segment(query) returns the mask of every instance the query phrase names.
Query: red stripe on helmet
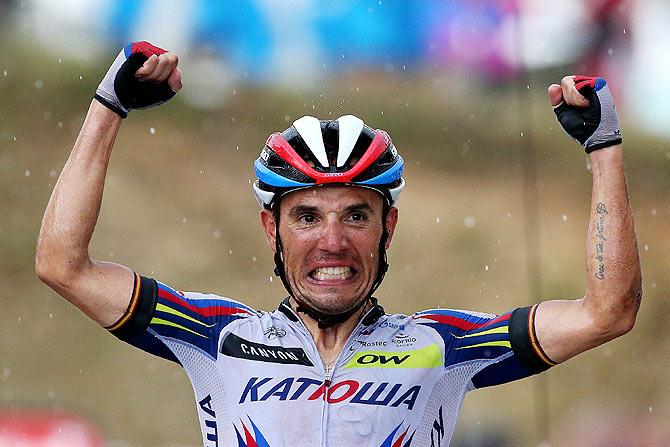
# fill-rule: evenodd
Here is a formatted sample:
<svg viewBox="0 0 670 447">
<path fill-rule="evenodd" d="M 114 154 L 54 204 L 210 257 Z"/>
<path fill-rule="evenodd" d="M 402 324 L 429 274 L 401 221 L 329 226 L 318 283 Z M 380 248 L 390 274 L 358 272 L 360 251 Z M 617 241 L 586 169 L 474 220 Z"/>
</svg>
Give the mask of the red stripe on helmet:
<svg viewBox="0 0 670 447">
<path fill-rule="evenodd" d="M 369 147 L 353 168 L 346 172 L 346 174 L 350 179 L 349 181 L 357 176 L 367 169 L 373 162 L 377 160 L 390 144 L 390 139 L 387 133 L 381 130 L 375 130 L 375 136 Z"/>
<path fill-rule="evenodd" d="M 318 172 L 299 156 L 286 140 L 282 134 L 278 132 L 270 135 L 266 143 L 278 156 L 304 174 L 315 180 L 316 184 L 339 183 L 352 183 L 354 178 L 360 174 L 372 164 L 386 149 L 390 143 L 390 139 L 385 131 L 377 130 L 374 138 L 369 147 L 361 158 L 354 167 L 345 172 Z"/>
</svg>

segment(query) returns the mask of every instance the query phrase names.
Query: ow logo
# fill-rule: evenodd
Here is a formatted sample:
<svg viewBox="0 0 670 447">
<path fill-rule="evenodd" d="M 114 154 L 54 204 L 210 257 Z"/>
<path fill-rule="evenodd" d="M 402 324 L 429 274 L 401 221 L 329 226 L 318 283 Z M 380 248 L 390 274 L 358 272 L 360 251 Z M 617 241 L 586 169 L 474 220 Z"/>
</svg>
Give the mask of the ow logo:
<svg viewBox="0 0 670 447">
<path fill-rule="evenodd" d="M 393 364 L 398 365 L 402 364 L 406 360 L 412 355 L 408 354 L 401 357 L 397 355 L 392 355 L 388 356 L 381 354 L 377 354 L 369 353 L 359 357 L 357 360 L 357 363 L 363 365 L 371 365 L 377 363 L 381 365 Z"/>
</svg>

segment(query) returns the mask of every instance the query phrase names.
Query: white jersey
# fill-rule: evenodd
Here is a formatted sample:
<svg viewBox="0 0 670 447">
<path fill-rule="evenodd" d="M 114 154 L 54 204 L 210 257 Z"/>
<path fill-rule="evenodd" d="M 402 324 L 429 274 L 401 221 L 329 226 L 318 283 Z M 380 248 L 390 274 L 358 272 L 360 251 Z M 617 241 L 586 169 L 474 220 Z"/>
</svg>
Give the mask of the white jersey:
<svg viewBox="0 0 670 447">
<path fill-rule="evenodd" d="M 378 304 L 372 308 L 353 331 L 337 360 L 327 369 L 322 362 L 310 333 L 285 300 L 275 312 L 258 312 L 236 301 L 209 294 L 177 292 L 162 283 L 136 275 L 135 291 L 127 315 L 110 330 L 120 338 L 148 352 L 179 363 L 187 373 L 193 385 L 205 447 L 357 446 L 384 447 L 445 446 L 449 444 L 465 393 L 476 388 L 507 382 L 544 370 L 553 364 L 535 342 L 533 327 L 534 308 L 523 308 L 499 316 L 470 312 L 439 309 L 428 310 L 411 315 L 386 315 Z"/>
</svg>

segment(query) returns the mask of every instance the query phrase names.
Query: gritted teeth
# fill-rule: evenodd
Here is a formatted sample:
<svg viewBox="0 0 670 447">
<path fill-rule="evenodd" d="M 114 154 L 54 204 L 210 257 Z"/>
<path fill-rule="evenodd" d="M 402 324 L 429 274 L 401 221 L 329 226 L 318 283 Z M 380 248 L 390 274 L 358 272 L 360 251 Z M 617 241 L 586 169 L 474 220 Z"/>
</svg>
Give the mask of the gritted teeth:
<svg viewBox="0 0 670 447">
<path fill-rule="evenodd" d="M 334 267 L 321 267 L 316 269 L 312 272 L 311 276 L 318 280 L 329 280 L 338 279 L 342 280 L 347 279 L 353 275 L 353 271 L 351 267 L 347 266 L 338 266 Z"/>
</svg>

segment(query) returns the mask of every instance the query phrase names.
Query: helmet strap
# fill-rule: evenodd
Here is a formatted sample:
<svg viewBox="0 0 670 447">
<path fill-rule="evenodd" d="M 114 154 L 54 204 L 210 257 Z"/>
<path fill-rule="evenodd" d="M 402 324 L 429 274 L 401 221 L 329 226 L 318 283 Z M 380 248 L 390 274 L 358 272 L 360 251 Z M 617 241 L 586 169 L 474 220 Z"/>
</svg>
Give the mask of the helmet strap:
<svg viewBox="0 0 670 447">
<path fill-rule="evenodd" d="M 285 266 L 283 259 L 281 239 L 279 233 L 280 212 L 279 202 L 274 203 L 272 207 L 272 211 L 275 222 L 275 250 L 274 259 L 275 265 L 274 274 L 280 278 L 285 288 L 291 297 L 296 301 L 297 305 L 296 311 L 305 314 L 318 323 L 319 330 L 334 326 L 347 320 L 357 311 L 372 299 L 372 295 L 377 289 L 381 283 L 388 269 L 386 250 L 386 243 L 389 234 L 386 225 L 386 221 L 390 206 L 385 200 L 382 215 L 382 222 L 383 230 L 379 246 L 379 258 L 377 275 L 371 289 L 366 298 L 362 300 L 352 308 L 344 312 L 333 314 L 327 314 L 319 311 L 300 302 L 295 296 L 286 277 Z"/>
</svg>

